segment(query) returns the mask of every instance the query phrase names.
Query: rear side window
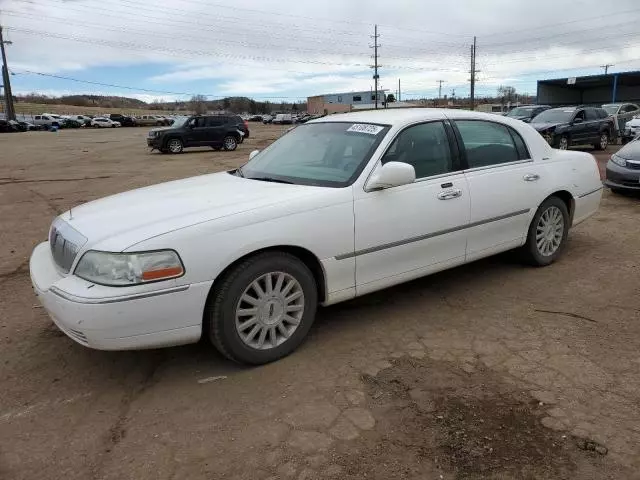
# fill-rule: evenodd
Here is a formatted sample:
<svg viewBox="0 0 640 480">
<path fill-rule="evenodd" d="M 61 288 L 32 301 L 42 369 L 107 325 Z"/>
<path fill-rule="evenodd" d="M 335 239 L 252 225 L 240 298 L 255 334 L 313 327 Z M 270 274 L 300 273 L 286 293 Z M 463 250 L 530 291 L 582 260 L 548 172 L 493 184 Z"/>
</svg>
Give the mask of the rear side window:
<svg viewBox="0 0 640 480">
<path fill-rule="evenodd" d="M 35 116 L 35 120 L 40 120 L 41 118 L 41 116 Z"/>
<path fill-rule="evenodd" d="M 623 112 L 626 113 L 633 112 L 637 110 L 637 107 L 633 105 L 628 105 L 623 108 Z"/>
<path fill-rule="evenodd" d="M 586 116 L 586 120 L 588 121 L 593 120 L 597 120 L 601 118 L 599 111 L 595 109 L 587 109 L 585 110 Z"/>
<path fill-rule="evenodd" d="M 520 148 L 516 145 L 516 141 L 509 128 L 504 125 L 486 121 L 464 120 L 455 122 L 463 142 L 469 169 L 502 164 L 522 160 L 521 156 L 526 149 L 522 140 L 516 132 L 514 133 L 521 143 Z"/>
<path fill-rule="evenodd" d="M 206 122 L 207 127 L 216 127 L 221 126 L 225 124 L 225 117 L 217 117 L 211 116 L 213 117 L 207 117 Z"/>
</svg>

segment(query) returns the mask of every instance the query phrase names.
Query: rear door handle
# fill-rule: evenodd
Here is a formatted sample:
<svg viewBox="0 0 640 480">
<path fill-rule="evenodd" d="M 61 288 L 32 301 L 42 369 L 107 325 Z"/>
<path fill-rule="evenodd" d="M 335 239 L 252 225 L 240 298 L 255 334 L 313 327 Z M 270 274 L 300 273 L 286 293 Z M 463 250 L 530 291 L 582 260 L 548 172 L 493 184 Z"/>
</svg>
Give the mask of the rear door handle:
<svg viewBox="0 0 640 480">
<path fill-rule="evenodd" d="M 527 174 L 522 178 L 526 181 L 531 182 L 536 181 L 540 179 L 540 176 L 536 174 Z"/>
<path fill-rule="evenodd" d="M 447 200 L 457 198 L 462 196 L 462 190 L 458 189 L 454 189 L 450 190 L 444 191 L 438 194 L 438 199 L 443 200 Z"/>
</svg>

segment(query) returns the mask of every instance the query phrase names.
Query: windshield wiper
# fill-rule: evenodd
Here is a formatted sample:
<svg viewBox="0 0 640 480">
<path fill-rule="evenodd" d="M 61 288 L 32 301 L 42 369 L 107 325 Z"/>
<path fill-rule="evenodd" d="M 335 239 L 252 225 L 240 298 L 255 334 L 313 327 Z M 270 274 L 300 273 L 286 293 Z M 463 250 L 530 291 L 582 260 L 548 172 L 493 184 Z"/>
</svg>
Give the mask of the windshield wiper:
<svg viewBox="0 0 640 480">
<path fill-rule="evenodd" d="M 271 177 L 246 177 L 253 180 L 255 180 L 269 182 L 287 184 L 294 184 L 294 182 L 278 179 Z"/>
</svg>

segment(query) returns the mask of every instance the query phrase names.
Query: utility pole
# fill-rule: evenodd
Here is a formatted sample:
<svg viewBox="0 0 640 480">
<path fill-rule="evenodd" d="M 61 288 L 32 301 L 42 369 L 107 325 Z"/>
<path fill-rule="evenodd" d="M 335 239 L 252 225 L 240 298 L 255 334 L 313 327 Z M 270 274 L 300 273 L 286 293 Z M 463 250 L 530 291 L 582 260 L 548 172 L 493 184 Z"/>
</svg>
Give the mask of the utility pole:
<svg viewBox="0 0 640 480">
<path fill-rule="evenodd" d="M 374 93 L 375 97 L 375 108 L 378 109 L 378 84 L 379 80 L 378 67 L 379 69 L 378 60 L 378 48 L 382 47 L 378 43 L 378 39 L 380 36 L 378 33 L 378 28 L 377 23 L 374 28 L 374 34 L 372 37 L 374 41 L 374 45 L 369 47 L 374 49 L 374 64 L 372 67 L 374 70 L 374 76 L 373 76 L 375 84 L 375 89 Z"/>
<path fill-rule="evenodd" d="M 476 65 L 476 38 L 474 35 L 473 43 L 471 46 L 471 65 L 470 76 L 470 106 L 472 111 L 475 110 L 475 94 L 476 72 L 477 74 Z"/>
<path fill-rule="evenodd" d="M 438 100 L 441 100 L 442 92 L 442 84 L 446 82 L 443 80 L 438 80 L 437 82 L 439 85 L 438 96 Z"/>
<path fill-rule="evenodd" d="M 4 41 L 2 33 L 2 28 L 0 25 L 0 49 L 3 63 L 2 70 L 2 78 L 4 87 L 5 105 L 6 105 L 5 114 L 6 120 L 14 120 L 16 119 L 10 82 L 10 76 L 6 57 L 5 48 L 4 49 L 5 44 L 11 44 L 11 41 Z"/>
<path fill-rule="evenodd" d="M 608 72 L 609 67 L 611 67 L 615 65 L 613 64 L 604 64 L 606 65 L 601 65 L 601 69 L 602 68 L 604 69 L 604 73 L 605 75 L 609 73 Z"/>
<path fill-rule="evenodd" d="M 398 96 L 397 101 L 400 102 L 401 100 L 401 81 L 402 80 L 398 79 Z"/>
</svg>

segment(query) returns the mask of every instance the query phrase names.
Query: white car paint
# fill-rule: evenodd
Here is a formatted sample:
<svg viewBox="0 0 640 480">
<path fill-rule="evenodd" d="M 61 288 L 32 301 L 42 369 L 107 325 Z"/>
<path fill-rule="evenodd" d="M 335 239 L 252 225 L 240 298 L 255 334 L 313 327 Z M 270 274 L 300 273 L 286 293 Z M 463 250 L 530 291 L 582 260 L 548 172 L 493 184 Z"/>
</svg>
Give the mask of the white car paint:
<svg viewBox="0 0 640 480">
<path fill-rule="evenodd" d="M 122 123 L 115 121 L 114 121 L 108 118 L 98 117 L 95 118 L 91 120 L 90 126 L 93 127 L 107 128 L 120 127 Z"/>
<path fill-rule="evenodd" d="M 314 120 L 309 124 L 326 122 L 371 123 L 391 126 L 352 186 L 337 188 L 271 183 L 243 178 L 224 172 L 166 183 L 119 194 L 76 207 L 58 217 L 87 240 L 75 257 L 70 273 L 86 251 L 132 252 L 171 249 L 179 253 L 186 271 L 180 278 L 136 286 L 112 287 L 94 284 L 57 268 L 47 241 L 36 247 L 30 261 L 31 278 L 37 295 L 58 326 L 71 338 L 93 348 L 114 350 L 157 347 L 195 342 L 200 338 L 206 301 L 214 281 L 234 261 L 265 248 L 287 246 L 302 248 L 314 255 L 323 268 L 325 296 L 322 303 L 328 305 L 525 244 L 528 227 L 539 205 L 555 191 L 569 192 L 573 205 L 573 226 L 595 213 L 600 203 L 602 186 L 594 157 L 584 152 L 553 150 L 531 126 L 507 117 L 455 110 L 414 109 L 343 114 Z M 424 178 L 404 186 L 372 191 L 366 187 L 371 176 L 381 168 L 380 159 L 401 129 L 430 120 L 480 119 L 508 125 L 522 135 L 532 159 Z M 460 192 L 444 202 L 439 195 Z M 540 177 L 533 181 L 524 180 L 528 175 Z"/>
</svg>

